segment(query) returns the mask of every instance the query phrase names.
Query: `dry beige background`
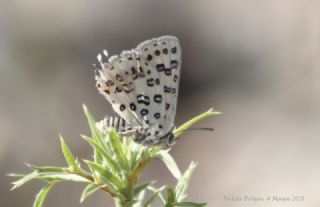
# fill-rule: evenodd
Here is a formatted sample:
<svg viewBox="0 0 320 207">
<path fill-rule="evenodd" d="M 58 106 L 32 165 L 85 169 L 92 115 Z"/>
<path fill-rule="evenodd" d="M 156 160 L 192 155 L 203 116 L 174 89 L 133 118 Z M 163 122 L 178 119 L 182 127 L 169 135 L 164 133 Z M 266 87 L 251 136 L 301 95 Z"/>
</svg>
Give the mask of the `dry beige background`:
<svg viewBox="0 0 320 207">
<path fill-rule="evenodd" d="M 189 132 L 171 152 L 184 171 L 192 159 L 200 163 L 192 179 L 189 193 L 190 200 L 210 202 L 208 206 L 231 207 L 253 206 L 316 207 L 320 205 L 320 30 L 320 5 L 318 0 L 244 0 L 240 1 L 222 0 L 201 1 L 189 0 L 155 1 L 145 0 L 126 1 L 72 0 L 66 1 L 46 0 L 2 0 L 0 4 L 0 198 L 0 206 L 21 207 L 32 206 L 34 195 L 40 187 L 40 183 L 32 183 L 9 193 L 11 179 L 4 175 L 9 172 L 27 172 L 24 162 L 40 165 L 48 164 L 63 165 L 64 161 L 59 148 L 58 132 L 62 133 L 73 152 L 82 158 L 88 158 L 91 152 L 85 142 L 80 139 L 79 134 L 88 134 L 88 128 L 80 105 L 84 102 L 98 119 L 112 112 L 110 106 L 95 90 L 91 64 L 95 61 L 96 54 L 106 47 L 110 54 L 134 47 L 143 40 L 167 34 L 175 35 L 180 39 L 183 50 L 183 69 L 176 123 L 180 124 L 195 115 L 213 106 L 225 114 L 200 123 L 200 126 L 214 126 L 215 133 Z M 65 206 L 72 207 L 79 206 L 78 201 L 83 186 L 76 184 L 59 184 L 49 195 L 45 207 Z M 224 196 L 245 196 L 288 196 L 301 195 L 305 197 L 305 202 L 232 202 L 224 200 Z M 159 161 L 149 167 L 145 173 L 143 179 L 157 179 L 159 184 L 175 181 Z M 111 206 L 111 201 L 101 193 L 97 193 L 80 206 Z"/>
</svg>

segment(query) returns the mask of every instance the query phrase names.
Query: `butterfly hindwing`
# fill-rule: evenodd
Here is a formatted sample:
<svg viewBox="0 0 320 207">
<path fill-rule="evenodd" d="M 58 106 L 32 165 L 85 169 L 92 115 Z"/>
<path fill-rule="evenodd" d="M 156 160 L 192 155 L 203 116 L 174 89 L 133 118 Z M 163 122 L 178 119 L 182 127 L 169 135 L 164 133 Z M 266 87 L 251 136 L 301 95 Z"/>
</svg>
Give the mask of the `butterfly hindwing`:
<svg viewBox="0 0 320 207">
<path fill-rule="evenodd" d="M 181 63 L 181 48 L 178 40 L 176 37 L 168 36 L 164 36 L 162 37 L 148 40 L 140 44 L 137 48 L 148 62 L 150 67 L 152 71 L 154 71 L 160 83 L 159 85 L 160 89 L 157 90 L 158 97 L 156 100 L 161 101 L 161 112 L 160 110 L 161 117 L 160 122 L 163 123 L 163 133 L 165 133 L 172 129 L 176 111 L 177 100 L 178 94 L 178 86 L 180 77 Z"/>
</svg>

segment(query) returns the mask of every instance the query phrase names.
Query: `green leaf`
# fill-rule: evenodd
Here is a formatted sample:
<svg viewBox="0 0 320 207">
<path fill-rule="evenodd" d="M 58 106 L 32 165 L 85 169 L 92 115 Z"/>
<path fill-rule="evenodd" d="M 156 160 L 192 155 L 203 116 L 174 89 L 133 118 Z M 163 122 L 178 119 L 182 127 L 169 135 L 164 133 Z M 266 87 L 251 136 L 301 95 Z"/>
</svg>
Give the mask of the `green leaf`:
<svg viewBox="0 0 320 207">
<path fill-rule="evenodd" d="M 110 140 L 110 144 L 115 155 L 118 163 L 120 164 L 121 168 L 128 172 L 130 169 L 129 161 L 126 156 L 121 142 L 120 139 L 114 129 L 109 132 Z"/>
<path fill-rule="evenodd" d="M 133 189 L 133 196 L 139 195 L 138 194 L 142 191 L 146 189 L 146 188 L 152 184 L 153 183 L 146 183 L 142 184 L 138 186 Z"/>
<path fill-rule="evenodd" d="M 83 191 L 81 195 L 80 202 L 81 203 L 88 197 L 101 188 L 99 187 L 101 186 L 98 186 L 94 184 L 88 184 L 84 190 Z"/>
<path fill-rule="evenodd" d="M 126 154 L 129 159 L 130 159 L 131 155 L 131 152 L 129 147 L 131 142 L 129 139 L 133 139 L 130 137 L 130 138 L 126 136 L 122 136 L 124 137 L 121 137 L 123 149 L 125 154 Z"/>
<path fill-rule="evenodd" d="M 133 199 L 133 192 L 132 188 L 125 187 L 121 189 L 120 188 L 119 193 L 123 195 L 125 199 L 126 200 L 128 201 Z"/>
<path fill-rule="evenodd" d="M 60 136 L 61 148 L 66 161 L 70 167 L 74 170 L 78 170 L 80 169 L 79 165 L 75 160 L 70 150 L 66 144 L 62 136 Z"/>
<path fill-rule="evenodd" d="M 39 173 L 35 171 L 33 172 L 32 172 L 28 174 L 23 176 L 23 177 L 16 181 L 12 183 L 13 185 L 14 186 L 10 189 L 13 190 L 19 187 L 20 187 L 27 182 L 37 177 Z"/>
<path fill-rule="evenodd" d="M 175 204 L 176 206 L 183 207 L 202 207 L 206 206 L 206 203 L 201 203 L 187 202 L 179 202 Z"/>
<path fill-rule="evenodd" d="M 111 171 L 121 172 L 121 169 L 119 165 L 114 159 L 111 154 L 108 153 L 104 148 L 99 145 L 93 140 L 88 137 L 84 136 L 81 137 L 86 141 L 96 150 L 101 154 L 102 158 L 104 158 L 108 165 L 111 169 Z"/>
<path fill-rule="evenodd" d="M 165 207 L 174 207 L 175 201 L 175 194 L 174 190 L 170 187 L 167 187 L 167 201 Z"/>
<path fill-rule="evenodd" d="M 221 112 L 213 111 L 213 109 L 210 109 L 210 110 L 199 115 L 193 118 L 182 125 L 177 129 L 172 133 L 174 133 L 174 137 L 177 138 L 185 131 L 193 125 L 202 120 L 210 116 L 217 115 L 221 114 Z"/>
<path fill-rule="evenodd" d="M 75 174 L 63 173 L 41 173 L 34 179 L 39 179 L 51 181 L 53 180 L 58 181 L 65 181 L 82 182 L 89 182 L 91 181 L 81 176 Z"/>
<path fill-rule="evenodd" d="M 7 176 L 12 177 L 14 177 L 21 178 L 25 176 L 25 174 L 24 174 L 10 173 L 8 174 L 7 175 Z"/>
<path fill-rule="evenodd" d="M 96 122 L 86 106 L 84 105 L 83 104 L 83 109 L 87 118 L 89 125 L 93 140 L 94 140 L 101 146 L 105 146 L 106 144 L 104 139 L 103 141 L 103 138 L 102 133 L 98 130 L 96 126 Z M 102 163 L 102 160 L 101 155 L 98 151 L 94 149 L 94 160 L 95 162 Z"/>
<path fill-rule="evenodd" d="M 146 202 L 143 206 L 144 207 L 151 207 L 151 205 L 155 200 L 157 197 L 159 193 L 160 192 L 155 192 Z"/>
<path fill-rule="evenodd" d="M 136 197 L 137 203 L 134 204 L 133 207 L 142 207 L 144 202 L 144 199 L 146 194 L 146 190 L 144 190 L 140 192 Z"/>
<path fill-rule="evenodd" d="M 166 187 L 167 186 L 163 186 L 158 189 L 155 188 L 151 186 L 149 186 L 148 189 L 149 190 L 155 193 L 158 192 L 159 192 L 158 195 L 158 196 L 164 205 L 166 202 L 166 200 L 162 194 L 162 192 Z"/>
<path fill-rule="evenodd" d="M 161 159 L 165 164 L 174 177 L 179 180 L 181 176 L 181 173 L 176 163 L 172 157 L 168 152 L 167 150 L 162 150 L 157 153 L 157 158 Z"/>
<path fill-rule="evenodd" d="M 101 177 L 105 178 L 107 181 L 111 183 L 119 189 L 123 187 L 124 185 L 123 181 L 114 173 L 106 169 L 102 166 L 96 163 L 86 160 L 85 162 L 88 164 L 91 169 L 95 170 L 99 173 Z"/>
<path fill-rule="evenodd" d="M 134 204 L 138 202 L 137 200 L 131 200 L 127 202 L 122 206 L 125 207 L 132 207 L 133 205 Z"/>
<path fill-rule="evenodd" d="M 131 169 L 134 169 L 139 162 L 139 161 L 141 158 L 142 150 L 142 146 L 139 144 L 137 144 L 133 142 L 131 142 L 129 147 L 131 151 L 130 162 L 131 165 Z"/>
<path fill-rule="evenodd" d="M 193 162 L 191 162 L 190 166 L 188 168 L 181 178 L 179 180 L 177 184 L 175 189 L 176 195 L 176 200 L 179 202 L 186 198 L 186 192 L 188 185 L 190 179 L 192 174 L 194 171 L 197 165 Z"/>
<path fill-rule="evenodd" d="M 41 167 L 43 166 L 37 166 L 29 164 L 26 164 L 29 168 L 40 173 L 46 172 L 50 173 L 51 172 L 58 172 L 62 173 L 67 171 L 67 169 L 62 167 L 45 166 Z"/>
<path fill-rule="evenodd" d="M 49 184 L 47 185 L 41 189 L 37 195 L 36 196 L 35 200 L 33 204 L 33 207 L 42 207 L 46 198 L 47 195 L 51 188 L 52 188 L 53 184 Z"/>
<path fill-rule="evenodd" d="M 146 202 L 143 206 L 144 207 L 151 207 L 151 205 L 160 194 L 161 192 L 164 188 L 162 188 L 164 187 L 160 188 L 154 191 L 154 192 Z"/>
</svg>

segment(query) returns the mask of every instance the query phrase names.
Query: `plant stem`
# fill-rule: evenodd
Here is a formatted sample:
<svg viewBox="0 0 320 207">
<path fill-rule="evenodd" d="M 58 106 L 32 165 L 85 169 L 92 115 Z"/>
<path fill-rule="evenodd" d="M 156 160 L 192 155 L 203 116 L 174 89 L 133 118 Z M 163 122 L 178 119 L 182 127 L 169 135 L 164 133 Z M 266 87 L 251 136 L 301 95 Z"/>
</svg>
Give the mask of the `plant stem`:
<svg viewBox="0 0 320 207">
<path fill-rule="evenodd" d="M 130 203 L 133 201 L 127 200 L 128 201 L 123 201 L 117 198 L 114 199 L 115 203 L 115 207 L 132 207 L 133 205 L 133 203 Z"/>
</svg>

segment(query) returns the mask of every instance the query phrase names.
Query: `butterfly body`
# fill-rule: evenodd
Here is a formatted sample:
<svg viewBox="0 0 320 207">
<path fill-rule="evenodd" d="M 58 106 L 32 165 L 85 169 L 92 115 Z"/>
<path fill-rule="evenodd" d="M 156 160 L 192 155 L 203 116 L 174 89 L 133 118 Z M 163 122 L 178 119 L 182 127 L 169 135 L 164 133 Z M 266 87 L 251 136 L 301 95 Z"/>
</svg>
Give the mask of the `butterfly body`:
<svg viewBox="0 0 320 207">
<path fill-rule="evenodd" d="M 172 131 L 174 127 L 174 123 L 178 94 L 178 86 L 180 77 L 181 61 L 181 48 L 178 39 L 172 36 L 164 36 L 152 39 L 141 43 L 134 49 L 127 51 L 123 51 L 120 55 L 112 56 L 105 62 L 102 56 L 98 55 L 100 66 L 97 71 L 96 78 L 96 85 L 99 91 L 111 104 L 116 113 L 124 120 L 126 124 L 131 125 L 131 130 L 123 126 L 124 134 L 129 133 L 133 134 L 135 141 L 145 145 L 160 145 L 172 143 L 173 137 Z"/>
</svg>

